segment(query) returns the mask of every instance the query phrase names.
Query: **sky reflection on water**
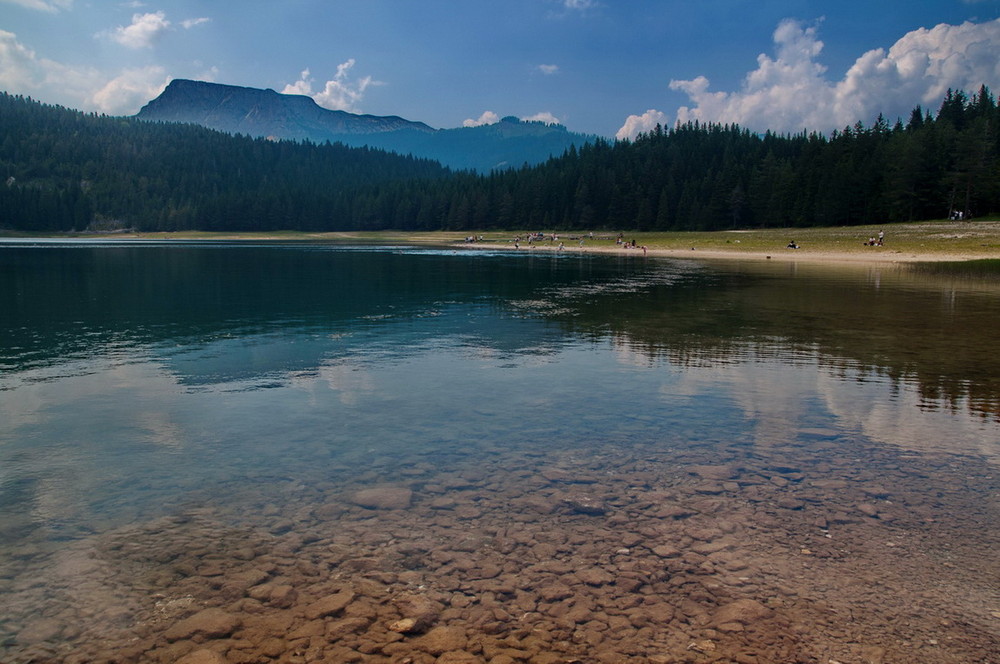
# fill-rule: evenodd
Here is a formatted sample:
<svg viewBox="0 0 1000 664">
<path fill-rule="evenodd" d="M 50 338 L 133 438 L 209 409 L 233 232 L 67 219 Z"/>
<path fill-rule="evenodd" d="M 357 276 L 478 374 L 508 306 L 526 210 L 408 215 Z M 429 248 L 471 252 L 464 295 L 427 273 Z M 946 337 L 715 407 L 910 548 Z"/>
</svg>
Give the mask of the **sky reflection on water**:
<svg viewBox="0 0 1000 664">
<path fill-rule="evenodd" d="M 999 320 L 996 292 L 893 273 L 837 272 L 595 257 L 542 258 L 412 251 L 280 247 L 128 247 L 33 250 L 33 257 L 1 248 L 5 312 L 0 393 L 0 521 L 4 533 L 18 535 L 40 525 L 69 537 L 185 501 L 186 494 L 242 478 L 280 476 L 320 483 L 332 466 L 363 469 L 370 458 L 475 454 L 481 445 L 545 451 L 587 445 L 738 443 L 757 447 L 856 437 L 918 453 L 974 455 L 996 461 L 1000 452 L 993 364 L 977 353 Z M 975 373 L 958 376 L 978 356 Z"/>
</svg>

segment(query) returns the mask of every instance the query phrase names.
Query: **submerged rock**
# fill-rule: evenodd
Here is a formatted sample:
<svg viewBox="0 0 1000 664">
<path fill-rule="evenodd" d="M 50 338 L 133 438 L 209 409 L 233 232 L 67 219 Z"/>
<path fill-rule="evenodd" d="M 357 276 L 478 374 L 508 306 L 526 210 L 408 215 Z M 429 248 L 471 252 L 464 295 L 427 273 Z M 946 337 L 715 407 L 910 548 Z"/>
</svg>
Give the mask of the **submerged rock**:
<svg viewBox="0 0 1000 664">
<path fill-rule="evenodd" d="M 176 664 L 227 664 L 228 660 L 221 654 L 211 650 L 205 649 L 199 649 L 177 660 Z"/>
<path fill-rule="evenodd" d="M 417 633 L 425 631 L 438 620 L 442 610 L 442 605 L 425 596 L 407 594 L 396 598 L 393 603 L 403 618 L 390 624 L 389 629 L 395 632 L 404 633 Z"/>
<path fill-rule="evenodd" d="M 446 652 L 464 650 L 468 642 L 465 632 L 462 628 L 453 626 L 439 626 L 430 630 L 420 638 L 416 644 L 418 648 L 433 655 L 441 655 Z"/>
<path fill-rule="evenodd" d="M 697 465 L 691 466 L 688 470 L 689 474 L 695 475 L 706 480 L 717 480 L 717 481 L 734 479 L 738 477 L 739 473 L 738 469 L 733 466 L 726 464 L 718 465 Z"/>
<path fill-rule="evenodd" d="M 574 495 L 563 498 L 563 503 L 571 512 L 594 516 L 600 516 L 606 514 L 607 509 L 604 503 L 599 499 L 590 496 L 582 495 Z"/>
<path fill-rule="evenodd" d="M 353 493 L 351 500 L 357 505 L 370 509 L 405 509 L 409 507 L 412 501 L 412 491 L 404 487 L 380 487 L 378 488 L 364 489 Z"/>
<path fill-rule="evenodd" d="M 771 616 L 772 611 L 754 599 L 740 599 L 723 606 L 714 614 L 712 623 L 716 625 L 722 625 L 736 623 L 743 625 L 748 625 Z"/>
<path fill-rule="evenodd" d="M 175 624 L 163 634 L 168 641 L 174 641 L 193 638 L 198 636 L 206 638 L 222 638 L 228 636 L 240 626 L 239 618 L 219 608 L 209 608 L 188 617 Z"/>
<path fill-rule="evenodd" d="M 355 592 L 346 589 L 316 601 L 306 607 L 305 612 L 306 619 L 313 620 L 341 613 L 355 598 Z"/>
</svg>

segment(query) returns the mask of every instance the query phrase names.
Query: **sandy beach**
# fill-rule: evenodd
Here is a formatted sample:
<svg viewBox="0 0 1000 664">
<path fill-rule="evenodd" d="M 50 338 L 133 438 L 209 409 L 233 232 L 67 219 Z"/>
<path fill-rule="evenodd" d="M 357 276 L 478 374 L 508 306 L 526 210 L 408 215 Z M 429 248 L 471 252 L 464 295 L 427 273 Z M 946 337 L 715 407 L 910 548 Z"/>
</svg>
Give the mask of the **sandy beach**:
<svg viewBox="0 0 1000 664">
<path fill-rule="evenodd" d="M 547 243 L 541 243 L 515 248 L 512 244 L 484 243 L 461 244 L 463 249 L 482 249 L 548 253 L 552 252 L 593 253 L 612 255 L 690 259 L 714 259 L 763 261 L 768 260 L 791 262 L 800 261 L 823 262 L 860 263 L 874 264 L 883 263 L 954 262 L 987 259 L 1000 259 L 1000 252 L 991 252 L 982 254 L 929 252 L 917 253 L 882 248 L 869 252 L 842 252 L 812 249 L 780 249 L 773 251 L 749 251 L 737 249 L 708 249 L 654 248 L 606 246 L 568 245 L 561 248 Z"/>
<path fill-rule="evenodd" d="M 479 232 L 440 231 L 430 232 L 401 232 L 397 231 L 355 232 L 348 231 L 315 233 L 286 231 L 251 233 L 212 233 L 204 232 L 148 233 L 135 231 L 105 234 L 84 233 L 56 236 L 38 236 L 47 240 L 71 239 L 121 241 L 179 241 L 365 244 L 386 245 L 390 244 L 530 252 L 576 252 L 655 257 L 738 260 L 886 264 L 929 262 L 956 262 L 1000 258 L 1000 220 L 976 221 L 932 221 L 882 225 L 815 228 L 740 230 L 705 232 L 667 232 L 633 233 L 609 231 L 543 231 L 544 239 L 528 243 L 528 232 L 518 230 Z M 881 233 L 885 236 L 883 246 L 868 246 L 867 242 Z M 0 237 L 31 238 L 0 233 Z M 620 234 L 624 244 L 615 244 Z M 787 248 L 793 241 L 799 248 Z"/>
<path fill-rule="evenodd" d="M 933 262 L 958 262 L 991 259 L 1000 259 L 1000 245 L 973 248 L 942 246 L 921 250 L 905 250 L 884 246 L 867 247 L 862 245 L 856 250 L 838 250 L 822 247 L 812 247 L 801 245 L 796 249 L 779 246 L 772 250 L 752 249 L 743 248 L 739 245 L 702 247 L 672 247 L 617 245 L 604 241 L 586 241 L 581 245 L 577 240 L 563 243 L 544 241 L 529 244 L 522 241 L 515 247 L 515 242 L 472 242 L 455 245 L 465 249 L 482 249 L 527 252 L 551 252 L 596 253 L 613 255 L 689 259 L 711 259 L 796 262 L 800 261 L 817 262 L 869 264 L 891 264 Z"/>
</svg>

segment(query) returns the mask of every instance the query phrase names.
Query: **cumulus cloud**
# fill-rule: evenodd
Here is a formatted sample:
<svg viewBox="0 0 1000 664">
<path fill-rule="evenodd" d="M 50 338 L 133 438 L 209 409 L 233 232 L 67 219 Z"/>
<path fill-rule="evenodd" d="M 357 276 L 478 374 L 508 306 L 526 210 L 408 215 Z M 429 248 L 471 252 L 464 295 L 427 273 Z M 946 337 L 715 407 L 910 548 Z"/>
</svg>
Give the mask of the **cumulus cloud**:
<svg viewBox="0 0 1000 664">
<path fill-rule="evenodd" d="M 0 0 L 0 2 L 4 2 L 21 6 L 29 9 L 43 11 L 49 13 L 54 13 L 72 8 L 73 0 Z"/>
<path fill-rule="evenodd" d="M 467 119 L 463 121 L 463 127 L 475 127 L 492 124 L 495 124 L 499 122 L 500 118 L 498 114 L 492 111 L 486 111 L 477 119 Z"/>
<path fill-rule="evenodd" d="M 542 122 L 546 124 L 562 124 L 560 120 L 550 112 L 541 112 L 531 116 L 522 118 L 522 120 L 529 122 Z"/>
<path fill-rule="evenodd" d="M 134 14 L 130 25 L 117 27 L 110 34 L 112 39 L 123 46 L 134 49 L 149 48 L 169 29 L 171 24 L 162 10 L 152 13 Z"/>
<path fill-rule="evenodd" d="M 657 124 L 663 125 L 667 125 L 667 116 L 662 112 L 654 109 L 650 109 L 641 115 L 630 115 L 616 134 L 617 140 L 632 140 L 640 133 L 648 132 L 654 129 Z"/>
<path fill-rule="evenodd" d="M 775 57 L 762 54 L 757 57 L 757 68 L 747 74 L 740 89 L 732 92 L 710 91 L 710 82 L 704 75 L 688 80 L 672 80 L 669 88 L 686 93 L 693 105 L 677 109 L 678 122 L 694 121 L 738 124 L 756 130 L 770 129 L 782 132 L 809 130 L 828 131 L 852 125 L 859 120 L 868 124 L 880 113 L 891 119 L 906 116 L 917 103 L 933 108 L 940 102 L 948 88 L 976 91 L 982 83 L 995 88 L 1000 82 L 1000 19 L 985 23 L 941 24 L 929 29 L 923 28 L 907 33 L 888 50 L 876 49 L 863 54 L 839 81 L 828 80 L 825 66 L 816 61 L 824 46 L 817 36 L 818 28 L 790 19 L 780 22 L 774 33 Z"/>
<path fill-rule="evenodd" d="M 108 75 L 92 68 L 68 66 L 39 56 L 30 48 L 21 43 L 13 33 L 0 29 L 0 89 L 38 97 L 50 103 L 57 103 L 84 110 L 94 110 L 114 115 L 134 114 L 142 105 L 161 93 L 171 78 L 164 68 L 156 66 L 126 69 L 109 80 Z M 209 80 L 214 73 L 210 69 L 202 77 Z"/>
<path fill-rule="evenodd" d="M 93 88 L 99 83 L 100 77 L 96 70 L 78 67 L 70 67 L 54 61 L 40 57 L 31 49 L 20 42 L 15 34 L 0 29 L 0 88 L 26 94 L 44 93 L 47 101 L 69 104 L 86 97 Z"/>
<path fill-rule="evenodd" d="M 370 86 L 382 84 L 369 76 L 351 79 L 349 75 L 356 62 L 352 58 L 338 66 L 334 78 L 326 82 L 322 91 L 314 92 L 312 87 L 313 79 L 309 69 L 303 70 L 299 80 L 295 83 L 286 85 L 282 92 L 284 94 L 296 94 L 308 96 L 314 99 L 318 105 L 331 110 L 358 111 L 357 107 L 363 98 L 366 91 Z"/>
<path fill-rule="evenodd" d="M 558 65 L 552 64 L 541 64 L 536 68 L 542 73 L 546 75 L 552 75 L 558 73 L 559 69 Z"/>
<path fill-rule="evenodd" d="M 6 89 L 28 89 L 36 87 L 39 79 L 44 75 L 42 71 L 43 67 L 33 51 L 18 41 L 15 34 L 4 30 L 0 30 L 0 83 Z"/>
<path fill-rule="evenodd" d="M 148 66 L 141 68 L 127 69 L 107 83 L 91 96 L 91 104 L 102 112 L 113 115 L 131 114 L 137 111 L 141 106 L 161 93 L 169 82 L 170 78 L 162 66 Z"/>
</svg>

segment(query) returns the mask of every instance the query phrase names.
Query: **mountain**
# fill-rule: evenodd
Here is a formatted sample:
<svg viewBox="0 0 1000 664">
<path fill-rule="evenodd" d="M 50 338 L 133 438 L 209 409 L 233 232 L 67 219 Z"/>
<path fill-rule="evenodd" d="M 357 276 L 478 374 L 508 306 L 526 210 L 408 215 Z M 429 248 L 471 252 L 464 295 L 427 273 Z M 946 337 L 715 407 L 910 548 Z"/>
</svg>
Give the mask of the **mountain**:
<svg viewBox="0 0 1000 664">
<path fill-rule="evenodd" d="M 339 139 L 347 145 L 358 146 L 365 145 L 386 150 L 435 160 L 454 169 L 468 169 L 485 172 L 538 164 L 552 157 L 559 157 L 572 146 L 580 147 L 595 138 L 570 132 L 562 125 L 523 121 L 509 115 L 496 124 L 440 130 L 430 134 L 407 130 L 401 130 L 379 134 L 343 137 Z"/>
<path fill-rule="evenodd" d="M 385 117 L 354 114 L 323 109 L 308 96 L 280 94 L 270 89 L 265 90 L 180 79 L 174 79 L 160 95 L 142 108 L 136 117 L 140 120 L 191 123 L 230 133 L 262 137 L 272 136 L 277 138 L 321 142 L 345 135 L 361 135 L 395 131 L 406 129 L 418 132 L 434 132 L 432 128 L 423 123 L 413 122 L 394 116 Z"/>
<path fill-rule="evenodd" d="M 595 137 L 569 132 L 565 127 L 507 117 L 493 125 L 436 130 L 421 122 L 414 122 L 395 116 L 362 115 L 324 109 L 307 96 L 279 94 L 275 91 L 179 79 L 174 79 L 161 94 L 142 108 L 136 117 L 143 121 L 191 123 L 229 133 L 318 143 L 339 142 L 352 147 L 370 147 L 400 154 L 435 160 L 453 169 L 485 172 L 541 163 L 552 157 L 561 155 L 572 146 L 580 147 Z"/>
</svg>

